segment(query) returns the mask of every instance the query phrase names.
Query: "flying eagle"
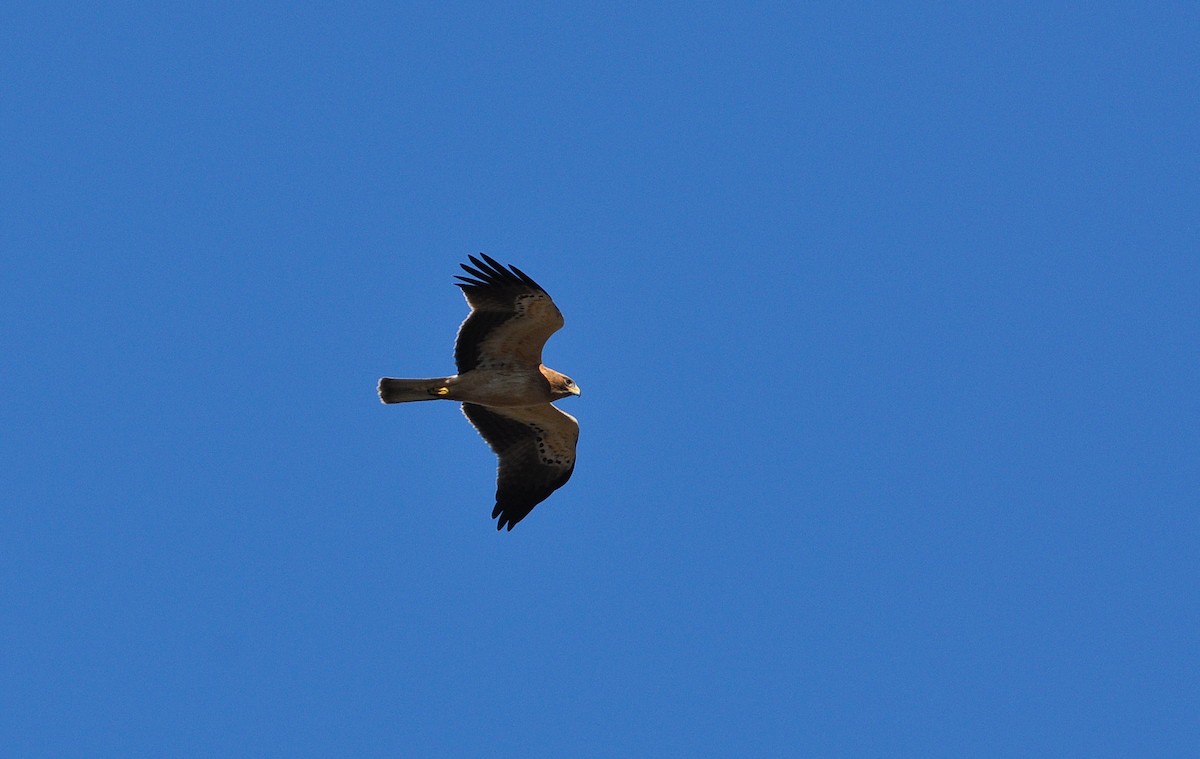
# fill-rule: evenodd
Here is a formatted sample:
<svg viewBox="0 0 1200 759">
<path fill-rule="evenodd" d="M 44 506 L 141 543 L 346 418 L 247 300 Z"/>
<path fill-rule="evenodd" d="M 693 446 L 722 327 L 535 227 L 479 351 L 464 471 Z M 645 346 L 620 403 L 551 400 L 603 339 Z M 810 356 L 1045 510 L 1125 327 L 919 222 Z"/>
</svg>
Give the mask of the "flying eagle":
<svg viewBox="0 0 1200 759">
<path fill-rule="evenodd" d="M 444 399 L 462 402 L 463 413 L 499 458 L 496 501 L 492 515 L 499 529 L 511 529 L 537 505 L 566 483 L 574 470 L 579 427 L 576 419 L 553 406 L 552 401 L 581 393 L 574 380 L 542 364 L 542 349 L 548 338 L 565 324 L 560 311 L 542 287 L 515 266 L 505 267 L 481 252 L 482 260 L 469 255 L 472 266 L 460 264 L 470 277 L 455 276 L 472 311 L 459 328 L 455 346 L 456 376 L 426 379 L 380 378 L 377 393 L 384 404 Z"/>
</svg>

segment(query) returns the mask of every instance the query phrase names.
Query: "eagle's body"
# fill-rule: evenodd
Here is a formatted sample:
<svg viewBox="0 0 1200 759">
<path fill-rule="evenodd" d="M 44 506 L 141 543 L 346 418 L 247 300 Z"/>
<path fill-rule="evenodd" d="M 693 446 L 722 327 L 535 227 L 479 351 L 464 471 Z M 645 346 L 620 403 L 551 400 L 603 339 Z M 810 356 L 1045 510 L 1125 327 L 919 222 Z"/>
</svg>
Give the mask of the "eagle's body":
<svg viewBox="0 0 1200 759">
<path fill-rule="evenodd" d="M 579 430 L 576 419 L 551 405 L 554 400 L 579 394 L 579 387 L 568 377 L 541 364 L 544 342 L 563 325 L 563 318 L 548 294 L 517 267 L 506 268 L 484 254 L 482 260 L 470 256 L 475 268 L 461 265 L 471 277 L 457 277 L 472 310 L 459 329 L 455 350 L 458 375 L 426 379 L 381 378 L 377 389 L 384 404 L 444 399 L 463 402 L 463 412 L 500 459 L 494 517 L 498 519 L 497 529 L 511 528 L 570 478 L 573 471 Z"/>
<path fill-rule="evenodd" d="M 379 389 L 383 403 L 392 403 L 440 399 L 476 403 L 487 406 L 516 407 L 550 402 L 571 394 L 562 390 L 564 375 L 540 365 L 533 368 L 475 369 L 450 377 L 412 380 L 388 378 L 381 379 Z"/>
</svg>

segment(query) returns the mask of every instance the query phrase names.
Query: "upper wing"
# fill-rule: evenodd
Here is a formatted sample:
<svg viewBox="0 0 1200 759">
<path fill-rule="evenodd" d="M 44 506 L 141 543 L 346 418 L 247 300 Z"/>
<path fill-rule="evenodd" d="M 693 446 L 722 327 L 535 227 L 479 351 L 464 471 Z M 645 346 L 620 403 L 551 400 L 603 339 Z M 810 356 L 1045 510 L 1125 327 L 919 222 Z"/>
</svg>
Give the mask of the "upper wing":
<svg viewBox="0 0 1200 759">
<path fill-rule="evenodd" d="M 470 255 L 474 268 L 460 264 L 471 277 L 456 276 L 472 311 L 459 329 L 455 349 L 455 358 L 458 372 L 462 373 L 479 367 L 494 368 L 516 365 L 536 366 L 541 363 L 543 346 L 550 335 L 563 326 L 563 317 L 548 294 L 534 281 L 514 266 L 507 268 L 481 252 L 482 260 Z"/>
<path fill-rule="evenodd" d="M 535 506 L 568 481 L 574 469 L 579 428 L 576 419 L 548 403 L 534 406 L 495 408 L 465 402 L 462 406 L 465 415 L 499 458 L 496 501 L 492 517 L 498 518 L 497 529 L 510 529 L 524 518 Z"/>
</svg>

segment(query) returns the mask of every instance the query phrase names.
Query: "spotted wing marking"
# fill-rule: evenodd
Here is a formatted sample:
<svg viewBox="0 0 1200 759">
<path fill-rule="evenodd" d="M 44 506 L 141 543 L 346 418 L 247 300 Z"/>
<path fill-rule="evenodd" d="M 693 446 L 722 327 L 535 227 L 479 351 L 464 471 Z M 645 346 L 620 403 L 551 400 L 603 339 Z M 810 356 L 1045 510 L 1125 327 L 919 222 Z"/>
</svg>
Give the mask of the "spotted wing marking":
<svg viewBox="0 0 1200 759">
<path fill-rule="evenodd" d="M 540 461 L 547 466 L 563 467 L 573 464 L 574 450 L 566 450 L 562 440 L 549 440 L 544 428 L 535 424 L 528 425 L 535 432 L 535 443 L 537 447 Z"/>
</svg>

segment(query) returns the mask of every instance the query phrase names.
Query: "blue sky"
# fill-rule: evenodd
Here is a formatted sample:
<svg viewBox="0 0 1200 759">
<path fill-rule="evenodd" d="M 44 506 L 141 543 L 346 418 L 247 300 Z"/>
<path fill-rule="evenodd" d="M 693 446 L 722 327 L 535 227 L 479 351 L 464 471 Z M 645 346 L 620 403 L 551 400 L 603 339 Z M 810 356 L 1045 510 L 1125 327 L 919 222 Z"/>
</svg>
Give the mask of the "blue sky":
<svg viewBox="0 0 1200 759">
<path fill-rule="evenodd" d="M 0 13 L 0 160 L 2 508 L 0 518 L 0 743 L 11 756 L 1088 756 L 1191 756 L 1200 742 L 1200 524 L 1200 256 L 1198 9 L 1186 3 L 1089 4 L 533 4 L 8 4 Z M 574 479 L 509 534 L 489 521 L 495 459 L 449 402 L 384 408 L 374 394 L 377 377 L 446 374 L 465 305 L 452 282 L 458 263 L 479 250 L 520 267 L 548 288 L 567 318 L 545 358 L 580 382 L 584 396 L 561 402 L 583 427 Z"/>
</svg>

